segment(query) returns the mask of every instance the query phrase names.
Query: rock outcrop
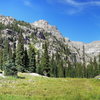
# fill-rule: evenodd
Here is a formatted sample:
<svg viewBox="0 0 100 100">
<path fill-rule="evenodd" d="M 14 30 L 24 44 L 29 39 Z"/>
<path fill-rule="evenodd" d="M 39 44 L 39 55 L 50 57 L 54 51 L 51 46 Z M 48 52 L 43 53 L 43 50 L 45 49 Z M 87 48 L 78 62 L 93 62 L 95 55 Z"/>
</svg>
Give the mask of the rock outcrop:
<svg viewBox="0 0 100 100">
<path fill-rule="evenodd" d="M 15 20 L 15 19 L 9 16 L 6 16 L 0 15 L 0 23 L 7 25 L 12 24 Z"/>
<path fill-rule="evenodd" d="M 63 37 L 60 32 L 57 28 L 56 26 L 51 26 L 47 21 L 43 20 L 38 20 L 40 21 L 37 21 L 31 24 L 32 25 L 37 27 L 42 28 L 46 31 L 45 32 L 49 33 L 55 36 L 59 39 L 63 38 Z"/>
</svg>

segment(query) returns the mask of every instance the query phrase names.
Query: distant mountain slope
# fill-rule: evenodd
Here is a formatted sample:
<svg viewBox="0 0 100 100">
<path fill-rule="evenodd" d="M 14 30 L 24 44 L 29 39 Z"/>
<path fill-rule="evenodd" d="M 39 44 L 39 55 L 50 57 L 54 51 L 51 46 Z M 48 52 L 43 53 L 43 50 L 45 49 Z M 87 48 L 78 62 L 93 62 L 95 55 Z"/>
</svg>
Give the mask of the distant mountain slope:
<svg viewBox="0 0 100 100">
<path fill-rule="evenodd" d="M 66 53 L 68 57 L 72 62 L 74 60 L 73 55 L 77 57 L 76 58 L 77 62 L 82 62 L 83 56 L 83 45 L 85 49 L 85 57 L 87 62 L 92 58 L 95 56 L 98 56 L 100 52 L 100 41 L 96 41 L 91 43 L 85 44 L 87 43 L 71 41 L 70 39 L 63 37 L 58 29 L 54 26 L 50 25 L 47 21 L 43 20 L 40 20 L 33 23 L 27 23 L 23 21 L 18 21 L 12 17 L 4 16 L 1 15 L 0 18 L 0 22 L 2 27 L 0 28 L 1 30 L 2 35 L 3 39 L 5 38 L 9 38 L 10 43 L 12 46 L 13 42 L 17 43 L 18 35 L 20 33 L 20 29 L 22 32 L 24 37 L 25 43 L 25 47 L 28 48 L 28 44 L 31 43 L 33 43 L 38 50 L 42 53 L 42 46 L 45 40 L 47 40 L 49 43 L 49 53 L 50 55 L 55 54 L 58 50 L 59 52 L 59 54 L 63 57 L 61 58 L 66 58 Z M 70 52 L 71 53 L 67 54 L 68 50 L 68 48 Z M 14 41 L 11 40 L 14 39 Z"/>
</svg>

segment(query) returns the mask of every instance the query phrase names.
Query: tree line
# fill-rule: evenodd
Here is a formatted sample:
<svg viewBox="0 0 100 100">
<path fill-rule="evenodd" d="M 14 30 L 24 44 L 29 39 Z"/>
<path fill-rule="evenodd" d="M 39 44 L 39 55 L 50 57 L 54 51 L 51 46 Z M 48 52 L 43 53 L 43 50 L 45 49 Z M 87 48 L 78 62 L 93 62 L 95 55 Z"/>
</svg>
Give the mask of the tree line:
<svg viewBox="0 0 100 100">
<path fill-rule="evenodd" d="M 99 58 L 98 62 L 94 56 L 94 60 L 91 59 L 89 63 L 87 64 L 86 65 L 85 56 L 85 49 L 83 45 L 83 63 L 79 63 L 75 61 L 72 63 L 68 58 L 68 52 L 70 51 L 66 51 L 66 56 L 67 57 L 63 58 L 59 51 L 55 51 L 57 52 L 51 56 L 49 55 L 48 46 L 49 48 L 49 44 L 45 39 L 45 43 L 43 45 L 43 52 L 41 51 L 36 50 L 36 49 L 33 44 L 29 44 L 27 48 L 25 48 L 24 43 L 24 38 L 21 32 L 18 37 L 18 43 L 16 44 L 17 43 L 13 41 L 13 45 L 12 46 L 7 38 L 3 39 L 2 40 L 2 36 L 0 36 L 0 69 L 3 70 L 5 75 L 10 76 L 8 75 L 17 76 L 18 71 L 19 72 L 36 73 L 50 77 L 73 77 L 86 78 L 90 78 L 95 77 L 95 76 L 100 74 L 100 56 L 99 54 Z"/>
</svg>

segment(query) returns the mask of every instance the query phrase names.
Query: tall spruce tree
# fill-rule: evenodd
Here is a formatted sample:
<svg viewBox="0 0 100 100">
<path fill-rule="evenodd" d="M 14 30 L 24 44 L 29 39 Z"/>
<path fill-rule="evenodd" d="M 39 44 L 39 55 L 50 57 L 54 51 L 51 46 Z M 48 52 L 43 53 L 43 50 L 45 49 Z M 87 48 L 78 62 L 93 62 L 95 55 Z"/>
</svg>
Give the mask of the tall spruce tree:
<svg viewBox="0 0 100 100">
<path fill-rule="evenodd" d="M 96 57 L 94 57 L 93 65 L 94 67 L 94 77 L 98 75 L 98 65 L 96 59 Z"/>
<path fill-rule="evenodd" d="M 13 42 L 13 48 L 12 59 L 15 64 L 16 62 L 16 44 L 17 43 Z"/>
<path fill-rule="evenodd" d="M 100 73 L 100 55 L 99 53 L 98 60 L 98 76 Z"/>
<path fill-rule="evenodd" d="M 52 53 L 52 57 L 50 61 L 50 67 L 51 73 L 50 71 L 50 76 L 55 77 L 57 77 L 56 72 L 57 74 L 56 70 L 57 72 L 57 67 L 55 57 L 54 59 L 55 55 L 53 54 Z"/>
<path fill-rule="evenodd" d="M 4 75 L 9 76 L 9 75 L 13 76 L 17 76 L 17 71 L 15 63 L 13 63 L 12 56 L 12 50 L 10 45 L 8 39 L 5 39 L 4 44 L 3 57 L 3 65 Z"/>
<path fill-rule="evenodd" d="M 64 77 L 64 73 L 63 60 L 61 59 L 59 59 L 58 68 L 58 77 Z"/>
<path fill-rule="evenodd" d="M 88 65 L 87 66 L 87 78 L 93 78 L 94 76 L 94 65 L 92 61 L 92 59 L 90 59 L 90 61 Z"/>
<path fill-rule="evenodd" d="M 3 65 L 9 60 L 12 58 L 12 50 L 9 43 L 8 39 L 5 39 L 4 43 L 3 56 Z"/>
<path fill-rule="evenodd" d="M 77 70 L 76 72 L 77 67 L 76 69 L 77 62 L 76 55 L 77 54 L 73 53 L 72 58 L 73 63 L 72 66 L 72 72 L 73 70 L 72 75 L 74 77 L 76 77 L 76 74 Z"/>
<path fill-rule="evenodd" d="M 2 71 L 3 67 L 3 51 L 1 46 L 0 48 L 0 68 Z"/>
<path fill-rule="evenodd" d="M 83 74 L 82 76 L 83 67 L 81 63 L 76 63 L 75 74 L 76 76 L 74 77 L 82 78 Z"/>
<path fill-rule="evenodd" d="M 29 71 L 32 72 L 36 72 L 36 56 L 35 49 L 33 45 L 29 45 Z"/>
<path fill-rule="evenodd" d="M 72 77 L 73 72 L 73 68 L 70 62 L 71 61 L 68 61 L 68 65 L 66 75 L 68 77 Z"/>
<path fill-rule="evenodd" d="M 59 77 L 58 72 L 58 70 L 59 66 L 58 66 L 60 59 L 60 55 L 57 49 L 55 56 L 55 61 L 56 65 L 55 66 L 55 76 L 58 77 Z"/>
<path fill-rule="evenodd" d="M 3 50 L 2 43 L 3 39 L 2 41 L 2 35 L 0 30 L 0 68 L 2 71 L 3 61 Z"/>
<path fill-rule="evenodd" d="M 20 33 L 18 38 L 18 42 L 16 52 L 16 63 L 18 71 L 23 72 L 24 72 L 24 39 L 22 33 Z"/>
<path fill-rule="evenodd" d="M 83 73 L 83 77 L 87 77 L 86 67 L 85 54 L 85 46 L 83 44 L 83 71 L 82 75 Z"/>
<path fill-rule="evenodd" d="M 44 47 L 44 52 L 42 56 L 41 63 L 42 71 L 45 76 L 50 76 L 50 68 L 49 61 L 48 48 L 48 44 L 49 43 L 45 42 Z"/>
<path fill-rule="evenodd" d="M 41 58 L 40 51 L 39 49 L 37 53 L 36 66 L 36 72 L 40 74 L 42 74 L 42 70 L 41 63 Z"/>
<path fill-rule="evenodd" d="M 24 62 L 24 70 L 26 73 L 29 69 L 29 59 L 26 47 L 24 53 L 24 59 L 23 64 Z"/>
</svg>

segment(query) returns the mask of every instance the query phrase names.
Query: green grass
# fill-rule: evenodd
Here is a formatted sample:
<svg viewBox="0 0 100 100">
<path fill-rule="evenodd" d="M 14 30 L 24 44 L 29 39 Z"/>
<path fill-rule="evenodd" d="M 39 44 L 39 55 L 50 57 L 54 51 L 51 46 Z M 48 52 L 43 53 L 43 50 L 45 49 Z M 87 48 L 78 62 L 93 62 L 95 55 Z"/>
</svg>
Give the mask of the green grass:
<svg viewBox="0 0 100 100">
<path fill-rule="evenodd" d="M 19 79 L 11 77 L 4 78 L 0 78 L 0 100 L 100 100 L 100 80 L 96 79 L 90 79 L 72 78 L 55 78 L 37 77 L 31 76 L 27 74 L 23 74 L 21 73 L 19 74 L 20 78 Z"/>
</svg>

